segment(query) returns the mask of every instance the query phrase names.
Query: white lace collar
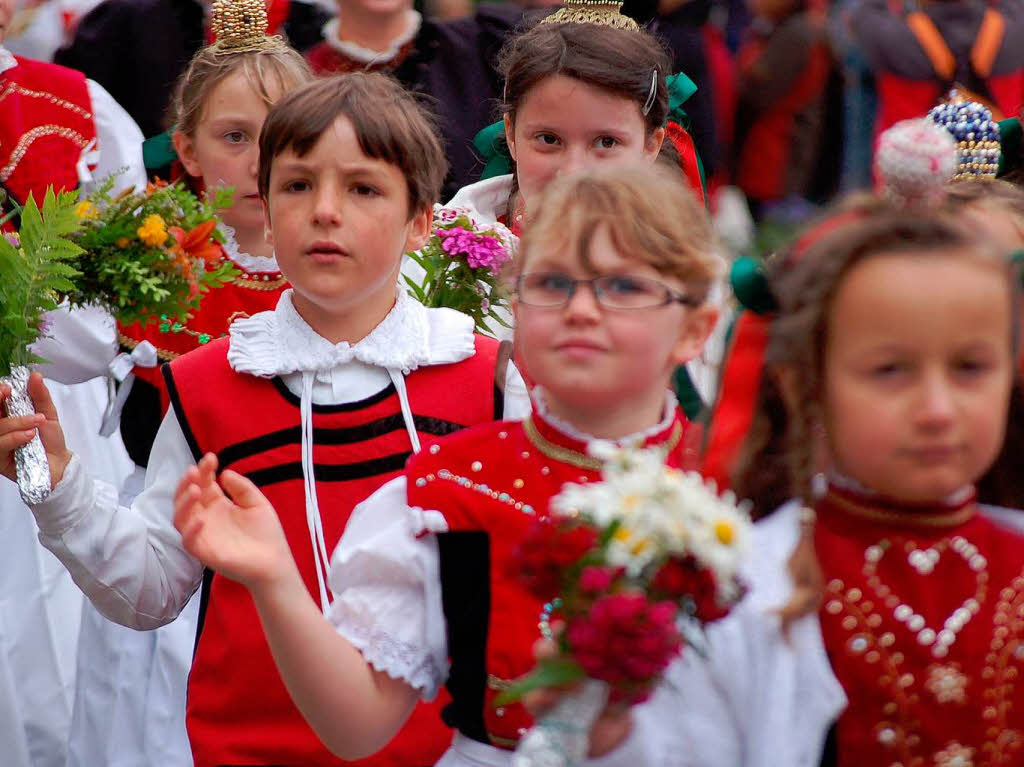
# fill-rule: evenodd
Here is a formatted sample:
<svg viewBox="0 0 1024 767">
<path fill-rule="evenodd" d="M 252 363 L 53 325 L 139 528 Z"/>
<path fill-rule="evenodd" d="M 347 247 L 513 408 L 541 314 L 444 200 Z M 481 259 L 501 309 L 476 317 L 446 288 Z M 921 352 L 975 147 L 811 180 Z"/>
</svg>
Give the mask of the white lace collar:
<svg viewBox="0 0 1024 767">
<path fill-rule="evenodd" d="M 341 40 L 339 35 L 340 17 L 333 18 L 327 22 L 323 28 L 323 36 L 328 45 L 337 52 L 349 58 L 366 65 L 389 62 L 397 56 L 401 48 L 413 39 L 419 33 L 422 23 L 422 17 L 420 13 L 410 10 L 407 15 L 407 26 L 405 31 L 391 43 L 389 47 L 381 51 L 372 50 L 358 45 L 352 42 Z"/>
<path fill-rule="evenodd" d="M 301 372 L 327 373 L 354 360 L 372 366 L 409 373 L 422 365 L 443 364 L 459 361 L 473 355 L 475 348 L 472 317 L 447 309 L 428 309 L 407 294 L 404 289 L 398 289 L 394 307 L 368 335 L 354 344 L 346 342 L 333 344 L 315 332 L 295 310 L 290 289 L 283 292 L 276 309 L 235 321 L 230 328 L 229 362 L 236 371 L 262 377 L 271 377 Z"/>
<path fill-rule="evenodd" d="M 225 241 L 222 246 L 225 255 L 239 267 L 250 274 L 273 273 L 278 273 L 280 270 L 274 256 L 257 256 L 241 251 L 235 235 L 235 229 L 220 221 L 217 228 L 223 236 Z"/>
<path fill-rule="evenodd" d="M 664 432 L 671 424 L 675 417 L 677 404 L 676 399 L 672 391 L 666 389 L 664 413 L 662 420 L 657 424 L 642 431 L 631 434 L 616 440 L 608 440 L 595 437 L 580 430 L 569 422 L 551 413 L 545 402 L 545 394 L 542 386 L 535 386 L 531 394 L 533 404 L 539 415 L 549 424 L 569 438 L 585 443 L 614 441 L 617 445 L 642 445 L 648 438 Z"/>
<path fill-rule="evenodd" d="M 18 63 L 14 56 L 6 47 L 0 46 L 0 73 L 4 72 L 12 68 L 16 67 Z"/>
</svg>

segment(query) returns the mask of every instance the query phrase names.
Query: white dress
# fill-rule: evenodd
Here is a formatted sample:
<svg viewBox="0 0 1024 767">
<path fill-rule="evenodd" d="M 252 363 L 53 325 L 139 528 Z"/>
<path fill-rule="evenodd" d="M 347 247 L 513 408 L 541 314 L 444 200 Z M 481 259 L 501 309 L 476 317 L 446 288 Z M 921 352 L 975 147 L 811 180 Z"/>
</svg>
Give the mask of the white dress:
<svg viewBox="0 0 1024 767">
<path fill-rule="evenodd" d="M 98 638 L 96 651 L 90 655 L 98 685 L 108 670 L 101 664 L 113 657 L 121 668 L 107 685 L 93 689 L 81 714 L 92 739 L 74 745 L 80 765 L 187 765 L 191 760 L 184 728 L 185 685 L 195 638 L 194 613 L 180 629 L 171 622 L 180 616 L 200 583 L 203 565 L 185 552 L 173 523 L 173 493 L 183 473 L 195 461 L 172 409 L 163 420 L 154 443 L 143 490 L 129 506 L 119 503 L 117 488 L 90 478 L 77 454 L 49 498 L 33 508 L 44 545 L 59 558 L 101 614 L 121 625 L 132 645 L 118 650 Z M 473 354 L 472 319 L 448 309 L 426 309 L 400 291 L 394 310 L 360 343 L 332 345 L 312 331 L 293 308 L 288 290 L 275 309 L 233 324 L 229 359 L 235 370 L 268 377 L 278 375 L 296 396 L 303 396 L 303 374 L 312 374 L 312 403 L 332 405 L 362 400 L 388 386 L 393 379 L 386 368 L 414 369 L 420 365 L 452 363 Z M 512 364 L 506 375 L 505 417 L 522 417 L 530 408 L 524 385 Z M 167 625 L 172 633 L 141 634 L 124 629 L 152 629 Z"/>
<path fill-rule="evenodd" d="M 0 739 L 4 767 L 62 767 L 66 764 L 68 739 L 76 680 L 76 658 L 83 599 L 64 567 L 37 543 L 35 525 L 12 483 L 0 484 L 0 526 L 4 567 L 0 582 Z M 119 437 L 99 438 L 99 421 L 107 400 L 107 389 L 102 379 L 68 386 L 47 382 L 62 419 L 68 446 L 86 457 L 89 470 L 105 480 L 119 486 L 133 469 Z M 135 123 L 99 84 L 86 80 L 97 132 L 97 167 L 90 173 L 83 161 L 78 166 L 80 185 L 86 192 L 109 175 L 121 169 L 128 169 L 118 180 L 118 188 L 146 183 L 141 152 L 142 135 Z M 84 312 L 81 321 L 84 336 L 105 334 L 107 318 L 102 312 Z M 0 47 L 0 73 L 18 65 L 6 48 Z"/>
</svg>

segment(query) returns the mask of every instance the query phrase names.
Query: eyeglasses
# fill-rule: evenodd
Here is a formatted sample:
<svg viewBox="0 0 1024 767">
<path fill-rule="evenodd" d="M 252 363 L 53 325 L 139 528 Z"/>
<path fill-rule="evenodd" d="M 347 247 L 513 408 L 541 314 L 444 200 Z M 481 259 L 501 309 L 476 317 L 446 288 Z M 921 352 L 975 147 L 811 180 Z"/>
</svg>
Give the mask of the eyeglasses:
<svg viewBox="0 0 1024 767">
<path fill-rule="evenodd" d="M 569 303 L 580 285 L 589 286 L 600 306 L 613 310 L 638 310 L 655 308 L 675 303 L 690 307 L 697 307 L 702 303 L 700 299 L 675 292 L 659 281 L 642 277 L 623 275 L 607 275 L 589 279 L 574 279 L 560 273 L 531 273 L 522 275 L 516 280 L 516 292 L 520 303 L 530 306 L 547 308 L 562 307 Z"/>
</svg>

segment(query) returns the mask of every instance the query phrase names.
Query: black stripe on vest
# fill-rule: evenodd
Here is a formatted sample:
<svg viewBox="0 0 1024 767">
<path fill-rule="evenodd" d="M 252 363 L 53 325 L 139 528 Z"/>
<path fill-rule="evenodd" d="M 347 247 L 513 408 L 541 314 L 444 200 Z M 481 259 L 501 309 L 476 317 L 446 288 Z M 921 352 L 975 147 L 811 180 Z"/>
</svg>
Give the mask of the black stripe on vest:
<svg viewBox="0 0 1024 767">
<path fill-rule="evenodd" d="M 313 442 L 317 446 L 350 444 L 369 440 L 406 428 L 402 413 L 395 413 L 358 426 L 340 428 L 314 427 Z M 227 467 L 239 460 L 279 447 L 291 444 L 301 444 L 301 426 L 294 426 L 269 433 L 225 447 L 218 455 L 220 466 Z M 441 419 L 413 414 L 413 419 L 417 432 L 441 437 L 463 429 L 465 425 Z"/>
<path fill-rule="evenodd" d="M 317 483 L 352 481 L 399 471 L 403 469 L 412 452 L 408 451 L 365 461 L 339 464 L 314 464 L 314 474 Z M 302 462 L 295 461 L 249 472 L 245 474 L 254 484 L 261 487 L 280 482 L 294 480 L 303 478 Z"/>
<path fill-rule="evenodd" d="M 164 363 L 160 368 L 165 382 L 170 402 L 188 446 L 193 455 L 194 460 L 198 463 L 202 456 L 198 443 L 188 421 L 169 363 Z"/>
</svg>

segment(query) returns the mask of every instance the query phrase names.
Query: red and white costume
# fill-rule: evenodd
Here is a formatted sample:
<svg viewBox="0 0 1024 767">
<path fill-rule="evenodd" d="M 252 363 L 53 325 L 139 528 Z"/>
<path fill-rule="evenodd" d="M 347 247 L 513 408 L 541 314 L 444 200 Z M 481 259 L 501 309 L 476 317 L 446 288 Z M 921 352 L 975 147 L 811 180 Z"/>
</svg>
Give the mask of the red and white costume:
<svg viewBox="0 0 1024 767">
<path fill-rule="evenodd" d="M 945 507 L 894 508 L 865 493 L 834 483 L 816 507 L 815 546 L 826 577 L 827 591 L 821 611 L 796 620 L 787 639 L 780 634 L 776 610 L 787 601 L 791 587 L 785 564 L 799 537 L 798 503 L 787 504 L 756 525 L 755 551 L 747 577 L 753 590 L 733 614 L 710 628 L 711 648 L 706 663 L 692 656 L 675 671 L 676 708 L 700 706 L 704 713 L 696 719 L 677 713 L 674 726 L 701 733 L 693 765 L 913 765 L 975 767 L 1024 764 L 1024 690 L 1017 680 L 1024 665 L 1024 541 L 1022 512 L 978 507 L 970 493 Z M 833 745 L 822 758 L 826 736 L 832 728 Z"/>
<path fill-rule="evenodd" d="M 496 708 L 492 700 L 509 681 L 534 667 L 533 644 L 539 638 L 538 619 L 544 605 L 511 574 L 513 549 L 536 518 L 545 515 L 549 500 L 565 483 L 599 480 L 599 465 L 585 451 L 590 438 L 545 412 L 542 391 L 535 390 L 537 406 L 527 421 L 486 424 L 446 438 L 410 459 L 404 475 L 383 487 L 357 509 L 332 559 L 331 586 L 337 595 L 329 614 L 336 629 L 361 651 L 369 663 L 418 689 L 429 701 L 445 684 L 453 699 L 444 716 L 459 731 L 451 748 L 437 764 L 443 767 L 510 766 L 513 747 L 532 720 L 520 704 Z M 641 712 L 634 733 L 616 751 L 586 764 L 673 767 L 686 764 L 686 749 L 667 732 L 651 732 Z M 693 435 L 669 394 L 664 421 L 629 441 L 666 449 L 669 466 L 693 463 L 687 437 Z"/>
<path fill-rule="evenodd" d="M 34 508 L 43 543 L 61 559 L 99 610 L 116 622 L 138 629 L 154 628 L 173 620 L 204 581 L 203 565 L 185 552 L 172 523 L 173 492 L 184 470 L 193 465 L 200 449 L 220 451 L 222 463 L 255 476 L 278 504 L 315 599 L 321 596 L 317 574 L 325 569 L 324 547 L 333 547 L 357 498 L 398 472 L 409 452 L 433 432 L 451 430 L 494 416 L 494 365 L 483 375 L 470 317 L 445 309 L 426 309 L 399 290 L 394 308 L 368 336 L 356 344 L 331 344 L 309 328 L 292 305 L 290 292 L 283 294 L 277 308 L 234 323 L 227 338 L 174 361 L 168 375 L 174 406 L 163 420 L 152 451 L 145 488 L 129 509 L 118 506 L 113 488 L 87 479 L 76 456 L 48 500 Z M 205 617 L 189 691 L 189 727 L 197 767 L 227 764 L 338 764 L 309 732 L 283 690 L 272 667 L 248 596 L 240 601 L 233 585 L 213 577 L 208 582 Z M 512 366 L 505 382 L 505 415 L 524 411 L 525 391 Z M 411 764 L 406 756 L 371 764 Z"/>
</svg>

